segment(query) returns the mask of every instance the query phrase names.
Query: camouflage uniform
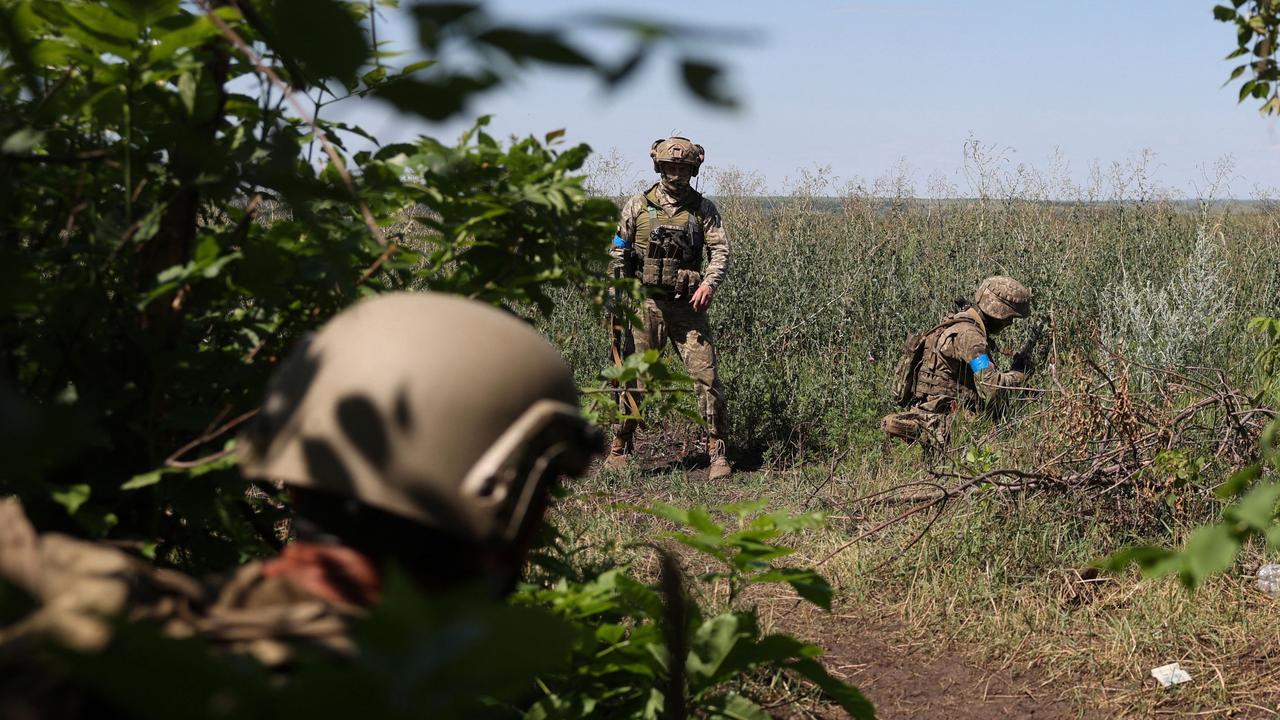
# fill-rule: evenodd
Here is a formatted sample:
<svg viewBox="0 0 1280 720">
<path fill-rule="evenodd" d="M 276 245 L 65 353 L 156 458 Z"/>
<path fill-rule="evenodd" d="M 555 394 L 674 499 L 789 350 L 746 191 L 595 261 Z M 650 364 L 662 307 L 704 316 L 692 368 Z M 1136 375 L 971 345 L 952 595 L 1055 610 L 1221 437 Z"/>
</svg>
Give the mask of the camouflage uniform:
<svg viewBox="0 0 1280 720">
<path fill-rule="evenodd" d="M 549 490 L 559 475 L 581 475 L 600 446 L 600 433 L 582 418 L 572 375 L 560 354 L 530 326 L 509 314 L 478 302 L 432 293 L 392 293 L 363 301 L 340 314 L 296 348 L 274 375 L 259 414 L 237 443 L 242 472 L 247 478 L 286 486 L 295 496 L 297 538 L 276 557 L 246 564 L 228 576 L 199 579 L 155 567 L 114 547 L 34 531 L 16 500 L 0 500 L 0 601 L 11 583 L 36 601 L 16 622 L 0 623 L 0 679 L 13 664 L 29 661 L 26 649 L 42 638 L 88 653 L 108 648 L 117 619 L 151 621 L 170 637 L 199 636 L 227 652 L 251 654 L 271 668 L 287 665 L 299 645 L 343 655 L 357 652 L 347 630 L 381 595 L 380 570 L 393 563 L 427 591 L 473 585 L 499 591 L 513 585 L 542 521 Z M 522 359 L 514 369 L 496 346 Z M 0 682 L 0 716 L 4 712 L 5 684 Z"/>
<path fill-rule="evenodd" d="M 641 326 L 633 329 L 632 334 L 636 352 L 642 352 L 652 348 L 662 349 L 670 338 L 687 371 L 696 383 L 700 412 L 717 439 L 724 440 L 728 431 L 724 391 L 717 372 L 717 359 L 707 313 L 694 311 L 687 296 L 669 297 L 655 291 L 644 303 L 641 314 Z M 642 254 L 646 238 L 637 238 L 637 225 L 647 230 L 650 208 L 654 209 L 659 224 L 687 209 L 699 220 L 709 260 L 701 270 L 701 284 L 717 290 L 726 277 L 729 258 L 729 240 L 715 203 L 690 189 L 683 197 L 674 197 L 658 183 L 643 193 L 631 197 L 623 207 L 617 235 Z M 632 431 L 633 423 L 625 426 L 624 433 Z"/>
<path fill-rule="evenodd" d="M 111 639 L 111 623 L 118 617 L 155 622 L 171 638 L 198 635 L 227 652 L 250 654 L 269 667 L 285 666 L 299 646 L 315 647 L 341 655 L 355 650 L 347 635 L 349 621 L 363 613 L 357 606 L 321 596 L 271 572 L 271 561 L 249 563 L 228 577 L 213 577 L 200 581 L 173 570 L 160 569 L 115 548 L 54 533 L 38 535 L 15 499 L 0 500 L 0 578 L 17 586 L 37 601 L 39 606 L 19 622 L 0 629 L 0 662 L 12 654 L 21 655 L 26 640 L 49 636 L 64 646 L 87 652 L 103 650 Z"/>
<path fill-rule="evenodd" d="M 931 449 L 943 448 L 949 441 L 952 416 L 961 408 L 972 410 L 991 408 L 1025 384 L 1030 369 L 1017 369 L 1001 372 L 993 366 L 989 327 L 1001 327 L 1015 317 L 1024 317 L 1029 307 L 1030 295 L 1022 285 L 1008 278 L 992 277 L 982 283 L 973 306 L 949 316 L 924 336 L 922 356 L 906 411 L 890 414 L 881 420 L 881 429 L 887 436 L 921 444 Z M 994 293 L 1008 297 L 1003 300 Z"/>
</svg>

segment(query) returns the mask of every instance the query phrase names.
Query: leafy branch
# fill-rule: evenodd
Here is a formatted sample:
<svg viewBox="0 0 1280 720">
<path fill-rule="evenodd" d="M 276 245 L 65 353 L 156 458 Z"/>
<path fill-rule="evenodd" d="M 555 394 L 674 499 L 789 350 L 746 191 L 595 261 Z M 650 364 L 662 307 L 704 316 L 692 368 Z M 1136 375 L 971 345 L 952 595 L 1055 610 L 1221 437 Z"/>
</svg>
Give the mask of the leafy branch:
<svg viewBox="0 0 1280 720">
<path fill-rule="evenodd" d="M 1280 66 L 1277 62 L 1277 41 L 1280 36 L 1280 3 L 1275 0 L 1231 0 L 1230 6 L 1220 5 L 1214 7 L 1213 14 L 1217 21 L 1234 24 L 1236 28 L 1237 48 L 1225 57 L 1230 60 L 1246 57 L 1250 58 L 1235 67 L 1224 85 L 1233 82 L 1248 73 L 1249 77 L 1241 82 L 1237 101 L 1241 103 L 1250 98 L 1263 101 L 1259 109 L 1262 114 L 1280 114 Z"/>
</svg>

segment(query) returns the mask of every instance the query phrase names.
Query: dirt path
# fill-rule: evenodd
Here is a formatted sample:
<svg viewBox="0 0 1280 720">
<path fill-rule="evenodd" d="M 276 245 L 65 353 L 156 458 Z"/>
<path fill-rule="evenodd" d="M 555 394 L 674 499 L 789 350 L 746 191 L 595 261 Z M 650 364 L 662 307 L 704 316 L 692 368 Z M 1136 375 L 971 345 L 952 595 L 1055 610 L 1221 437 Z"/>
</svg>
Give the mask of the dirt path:
<svg viewBox="0 0 1280 720">
<path fill-rule="evenodd" d="M 883 620 L 871 620 L 837 612 L 829 615 L 815 611 L 798 611 L 782 625 L 804 638 L 821 644 L 827 651 L 823 661 L 829 671 L 856 686 L 874 703 L 878 718 L 945 718 L 949 720 L 979 720 L 1012 719 L 1058 720 L 1106 717 L 1101 713 L 1084 711 L 1070 701 L 1062 698 L 1035 669 L 987 668 L 971 662 L 959 651 L 938 647 L 927 638 L 910 639 Z M 839 718 L 845 715 L 836 708 L 824 717 Z"/>
</svg>

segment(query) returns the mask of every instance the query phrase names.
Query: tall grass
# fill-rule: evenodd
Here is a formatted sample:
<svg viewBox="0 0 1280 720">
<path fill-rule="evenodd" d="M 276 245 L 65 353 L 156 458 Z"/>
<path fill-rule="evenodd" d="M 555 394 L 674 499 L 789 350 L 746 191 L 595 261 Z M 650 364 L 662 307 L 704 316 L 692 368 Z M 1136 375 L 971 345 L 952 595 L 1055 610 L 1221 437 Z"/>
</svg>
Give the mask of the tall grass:
<svg viewBox="0 0 1280 720">
<path fill-rule="evenodd" d="M 877 419 L 890 409 L 888 375 L 907 331 L 929 327 L 989 274 L 1012 274 L 1034 289 L 1034 313 L 1052 316 L 1060 377 L 1071 377 L 1081 359 L 1114 347 L 1143 365 L 1191 364 L 1224 368 L 1231 383 L 1248 385 L 1258 339 L 1244 328 L 1251 315 L 1280 313 L 1280 204 L 1263 197 L 1247 203 L 1221 201 L 1230 167 L 1220 165 L 1191 201 L 1155 186 L 1147 170 L 1150 157 L 1093 169 L 1083 186 L 1070 182 L 1059 163 L 1045 171 L 1011 166 L 987 145 L 966 145 L 966 191 L 937 176 L 927 181 L 922 200 L 905 168 L 877 180 L 840 183 L 826 167 L 801 172 L 785 196 L 766 196 L 761 178 L 733 169 L 713 174 L 708 185 L 733 239 L 730 275 L 710 309 L 729 398 L 735 445 L 762 448 L 773 462 L 762 472 L 740 472 L 730 483 L 712 484 L 677 471 L 599 473 L 558 510 L 562 529 L 592 558 L 594 548 L 647 541 L 665 529 L 651 518 L 621 516 L 610 508 L 617 500 L 711 505 L 766 496 L 775 508 L 827 511 L 831 521 L 798 544 L 797 563 L 819 563 L 840 592 L 840 619 L 819 620 L 810 632 L 824 639 L 847 623 L 850 632 L 898 633 L 895 642 L 957 647 L 992 666 L 1036 667 L 1037 695 L 1073 697 L 1083 715 L 1148 717 L 1156 713 L 1244 713 L 1272 706 L 1280 690 L 1268 663 L 1279 641 L 1271 606 L 1242 578 L 1266 558 L 1263 547 L 1250 546 L 1235 572 L 1188 594 L 1171 581 L 1141 582 L 1134 576 L 1092 578 L 1088 563 L 1133 542 L 1176 544 L 1220 507 L 1209 493 L 1225 471 L 1212 462 L 1187 490 L 1171 491 L 1159 466 L 1133 487 L 1115 492 L 986 493 L 953 503 L 931 526 L 929 516 L 912 517 L 863 542 L 850 541 L 903 509 L 851 503 L 856 498 L 923 479 L 916 449 L 896 446 L 882 450 Z M 1022 468 L 1068 435 L 1044 417 L 993 435 L 986 421 L 959 424 L 955 444 L 973 449 L 976 461 Z M 585 383 L 607 359 L 605 329 L 590 308 L 567 293 L 547 328 Z M 597 166 L 596 189 L 615 197 L 642 185 L 623 160 L 614 155 Z M 1147 671 L 1170 660 L 1180 660 L 1198 680 L 1174 694 L 1152 689 Z M 997 340 L 1007 349 L 1022 343 L 1024 323 Z M 1131 380 L 1144 383 L 1142 368 L 1133 366 Z M 798 622 L 781 610 L 779 623 Z"/>
<path fill-rule="evenodd" d="M 1279 210 L 1270 202 L 1230 203 L 1214 197 L 1231 168 L 1222 166 L 1199 200 L 1176 199 L 1151 184 L 1144 159 L 1093 172 L 1091 185 L 1073 186 L 1056 167 L 1044 173 L 1000 164 L 989 149 L 973 141 L 965 150 L 972 199 L 914 199 L 915 183 L 903 170 L 875 181 L 838 184 L 826 167 L 801 172 L 786 197 L 764 197 L 761 179 L 736 169 L 712 173 L 710 187 L 733 240 L 730 275 L 711 308 L 736 443 L 791 457 L 877 441 L 877 418 L 889 410 L 887 377 L 907 331 L 929 327 L 989 274 L 1009 274 L 1034 289 L 1034 313 L 1052 316 L 1057 347 L 1063 353 L 1113 347 L 1148 365 L 1189 364 L 1221 366 L 1243 381 L 1254 349 L 1242 329 L 1251 315 L 1280 310 Z M 607 336 L 589 308 L 567 296 L 548 328 L 584 381 L 589 381 L 606 356 Z M 598 163 L 592 185 L 602 192 L 623 194 L 641 185 L 616 155 Z M 1027 328 L 1016 325 L 997 340 L 1007 349 L 1018 346 Z M 929 193 L 955 193 L 955 188 L 934 177 Z"/>
</svg>

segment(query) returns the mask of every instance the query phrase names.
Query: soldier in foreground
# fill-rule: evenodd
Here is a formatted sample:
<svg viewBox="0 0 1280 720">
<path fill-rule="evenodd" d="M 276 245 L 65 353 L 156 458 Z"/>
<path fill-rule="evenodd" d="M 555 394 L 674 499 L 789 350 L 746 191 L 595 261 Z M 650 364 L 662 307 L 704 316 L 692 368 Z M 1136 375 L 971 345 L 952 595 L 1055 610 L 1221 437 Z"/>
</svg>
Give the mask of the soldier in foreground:
<svg viewBox="0 0 1280 720">
<path fill-rule="evenodd" d="M 909 410 L 890 414 L 881 420 L 881 429 L 888 437 L 922 444 L 928 452 L 936 452 L 949 444 L 951 417 L 961 408 L 976 410 L 992 407 L 1010 392 L 1022 386 L 1033 371 L 1029 347 L 1015 355 L 1009 371 L 1000 372 L 994 363 L 991 337 L 1010 325 L 1014 319 L 1026 317 L 1030 308 L 1031 292 L 1019 282 L 1006 276 L 992 276 L 979 285 L 972 305 L 948 317 L 924 333 L 910 335 L 895 371 L 895 402 Z"/>
<path fill-rule="evenodd" d="M 298 645 L 344 654 L 355 652 L 347 626 L 380 598 L 384 570 L 394 563 L 427 592 L 481 585 L 495 598 L 509 590 L 519 575 L 557 476 L 583 473 L 601 440 L 579 414 L 571 373 L 557 351 L 525 323 L 492 307 L 451 296 L 403 293 L 365 301 L 340 314 L 294 352 L 275 375 L 259 416 L 239 442 L 243 472 L 252 479 L 283 484 L 295 497 L 295 538 L 277 557 L 244 565 L 228 579 L 196 579 L 152 565 L 111 547 L 54 534 L 37 535 L 14 500 L 0 501 L 0 579 L 21 587 L 38 605 L 17 623 L 0 629 L 0 662 L 21 661 L 23 641 L 40 635 L 77 650 L 94 651 L 108 646 L 114 618 L 154 620 L 171 636 L 199 635 L 228 651 L 250 653 L 269 666 L 284 666 Z"/>
<path fill-rule="evenodd" d="M 717 374 L 717 359 L 706 311 L 726 276 L 729 259 L 729 239 L 715 205 L 690 186 L 690 178 L 696 176 L 705 158 L 705 149 L 685 138 L 675 136 L 653 142 L 650 151 L 654 171 L 661 175 L 661 181 L 625 202 L 614 244 L 614 256 L 628 274 L 640 280 L 648 296 L 639 312 L 642 324 L 632 332 L 635 352 L 664 348 L 669 338 L 696 385 L 700 413 L 711 431 L 708 441 L 709 480 L 727 479 L 732 471 L 725 453 L 728 427 L 724 389 Z M 632 454 L 636 421 L 630 420 L 618 426 L 605 463 L 614 468 L 624 467 Z M 709 259 L 703 267 L 704 248 Z"/>
</svg>

